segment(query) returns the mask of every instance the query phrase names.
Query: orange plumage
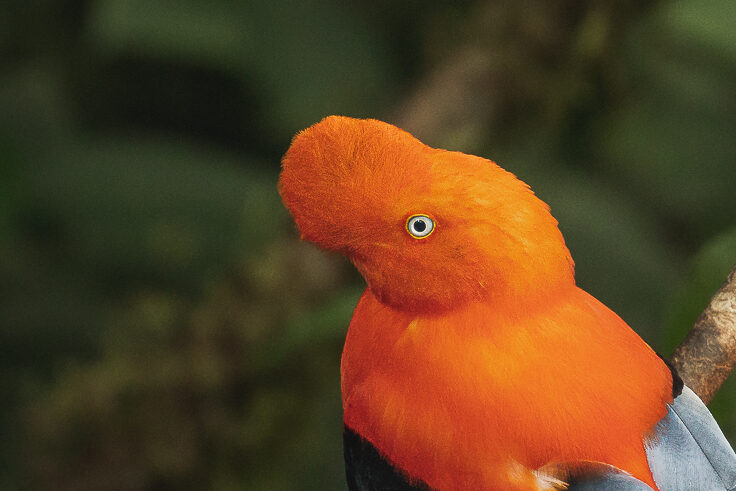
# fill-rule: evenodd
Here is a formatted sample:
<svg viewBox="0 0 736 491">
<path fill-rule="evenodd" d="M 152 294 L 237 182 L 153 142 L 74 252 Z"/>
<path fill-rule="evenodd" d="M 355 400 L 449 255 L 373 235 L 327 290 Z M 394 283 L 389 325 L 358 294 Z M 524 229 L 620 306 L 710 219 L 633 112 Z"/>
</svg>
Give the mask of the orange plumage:
<svg viewBox="0 0 736 491">
<path fill-rule="evenodd" d="M 613 312 L 574 284 L 573 262 L 548 207 L 522 182 L 487 159 L 428 147 L 402 130 L 383 122 L 331 116 L 297 135 L 284 158 L 279 190 L 305 239 L 348 256 L 369 284 L 351 320 L 342 359 L 342 388 L 345 424 L 373 444 L 382 455 L 410 478 L 443 490 L 540 489 L 535 470 L 559 462 L 598 461 L 615 465 L 654 487 L 642 441 L 666 411 L 665 404 L 672 401 L 670 372 L 654 352 Z M 435 225 L 433 233 L 420 241 L 406 231 L 407 218 L 417 214 L 429 216 Z"/>
</svg>

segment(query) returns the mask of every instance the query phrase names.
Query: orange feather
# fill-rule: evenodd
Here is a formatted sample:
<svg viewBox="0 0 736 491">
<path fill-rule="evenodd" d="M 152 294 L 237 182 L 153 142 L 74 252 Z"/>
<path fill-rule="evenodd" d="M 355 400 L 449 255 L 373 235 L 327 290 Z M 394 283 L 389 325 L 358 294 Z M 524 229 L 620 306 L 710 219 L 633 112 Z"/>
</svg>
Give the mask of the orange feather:
<svg viewBox="0 0 736 491">
<path fill-rule="evenodd" d="M 279 189 L 304 238 L 350 257 L 368 284 L 351 321 L 342 358 L 342 387 L 345 424 L 368 440 L 408 477 L 442 490 L 481 489 L 540 489 L 534 470 L 549 464 L 579 460 L 603 461 L 627 471 L 656 489 L 648 466 L 642 441 L 666 411 L 665 403 L 671 402 L 671 375 L 662 361 L 616 314 L 575 285 L 572 260 L 549 209 L 523 182 L 487 159 L 428 147 L 402 130 L 383 122 L 332 116 L 298 134 L 284 157 Z M 405 229 L 407 218 L 422 213 L 434 220 L 436 230 L 422 241 L 411 236 Z"/>
</svg>

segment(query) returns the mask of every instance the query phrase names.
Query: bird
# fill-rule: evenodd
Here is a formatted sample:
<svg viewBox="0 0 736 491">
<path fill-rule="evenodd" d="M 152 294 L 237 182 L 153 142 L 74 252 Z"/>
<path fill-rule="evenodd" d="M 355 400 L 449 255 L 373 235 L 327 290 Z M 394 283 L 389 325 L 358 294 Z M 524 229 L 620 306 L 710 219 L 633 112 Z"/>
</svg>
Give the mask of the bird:
<svg viewBox="0 0 736 491">
<path fill-rule="evenodd" d="M 674 369 L 608 307 L 575 284 L 573 260 L 550 209 L 524 182 L 489 159 L 430 147 L 402 129 L 380 120 L 331 115 L 296 134 L 282 159 L 278 190 L 303 240 L 347 257 L 367 283 L 348 326 L 341 361 L 344 459 L 350 491 L 395 490 L 736 490 L 736 455 L 705 405 L 681 380 Z"/>
</svg>

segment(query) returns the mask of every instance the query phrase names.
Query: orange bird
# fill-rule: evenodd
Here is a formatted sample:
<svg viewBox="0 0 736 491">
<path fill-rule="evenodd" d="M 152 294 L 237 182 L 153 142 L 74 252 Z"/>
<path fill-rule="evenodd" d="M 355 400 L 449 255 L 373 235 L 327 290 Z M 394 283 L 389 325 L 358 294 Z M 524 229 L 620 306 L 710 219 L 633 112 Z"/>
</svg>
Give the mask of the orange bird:
<svg viewBox="0 0 736 491">
<path fill-rule="evenodd" d="M 368 284 L 356 308 L 348 330 L 341 363 L 346 468 L 350 490 L 403 490 L 672 489 L 736 489 L 736 457 L 702 402 L 682 383 L 671 368 L 616 314 L 575 284 L 573 261 L 548 206 L 534 195 L 527 185 L 491 161 L 479 157 L 429 147 L 401 129 L 383 122 L 331 116 L 298 134 L 285 154 L 279 184 L 280 192 L 304 239 L 349 257 Z"/>
</svg>

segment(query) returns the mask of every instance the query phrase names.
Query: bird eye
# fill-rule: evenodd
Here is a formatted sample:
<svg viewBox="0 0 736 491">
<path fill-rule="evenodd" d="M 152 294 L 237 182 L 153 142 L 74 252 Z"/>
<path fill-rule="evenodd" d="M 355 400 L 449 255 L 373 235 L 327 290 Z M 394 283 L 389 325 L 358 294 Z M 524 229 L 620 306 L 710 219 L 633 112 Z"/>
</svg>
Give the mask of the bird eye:
<svg viewBox="0 0 736 491">
<path fill-rule="evenodd" d="M 408 218 L 406 224 L 406 230 L 411 236 L 417 239 L 426 238 L 433 232 L 435 225 L 434 221 L 426 215 L 419 214 L 417 215 L 413 215 Z"/>
</svg>

